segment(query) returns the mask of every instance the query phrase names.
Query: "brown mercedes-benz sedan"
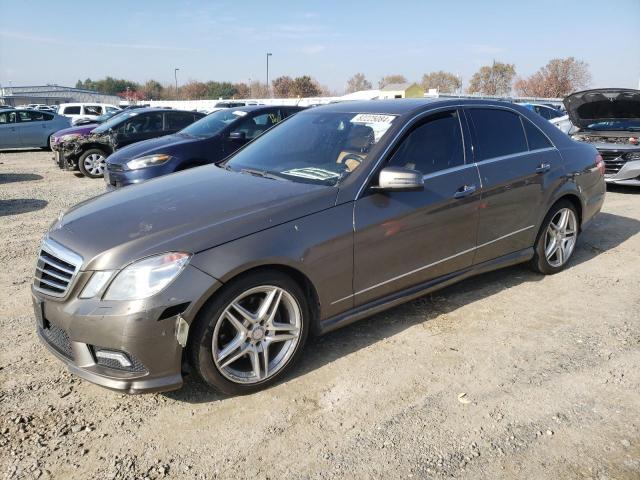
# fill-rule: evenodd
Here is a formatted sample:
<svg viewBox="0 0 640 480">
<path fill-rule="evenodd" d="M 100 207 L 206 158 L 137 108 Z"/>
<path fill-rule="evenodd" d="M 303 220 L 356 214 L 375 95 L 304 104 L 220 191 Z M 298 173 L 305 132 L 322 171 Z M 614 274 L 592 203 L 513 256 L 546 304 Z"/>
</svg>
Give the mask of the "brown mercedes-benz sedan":
<svg viewBox="0 0 640 480">
<path fill-rule="evenodd" d="M 246 393 L 265 387 L 280 378 L 301 354 L 307 335 L 326 332 L 472 275 L 525 261 L 544 275 L 560 271 L 571 258 L 580 231 L 600 209 L 605 195 L 604 165 L 594 146 L 574 141 L 533 112 L 513 104 L 490 101 L 452 100 L 445 101 L 395 100 L 335 104 L 304 111 L 280 123 L 223 162 L 170 175 L 104 195 L 78 205 L 56 221 L 43 240 L 32 289 L 38 332 L 45 344 L 77 375 L 106 387 L 132 393 L 176 389 L 182 385 L 181 363 L 187 359 L 206 383 L 226 394 Z"/>
</svg>

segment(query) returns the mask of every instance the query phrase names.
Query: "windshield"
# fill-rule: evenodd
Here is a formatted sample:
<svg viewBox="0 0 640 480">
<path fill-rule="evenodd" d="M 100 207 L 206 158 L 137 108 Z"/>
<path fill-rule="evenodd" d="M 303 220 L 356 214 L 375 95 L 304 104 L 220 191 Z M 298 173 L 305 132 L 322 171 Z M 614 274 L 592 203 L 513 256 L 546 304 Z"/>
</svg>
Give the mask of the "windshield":
<svg viewBox="0 0 640 480">
<path fill-rule="evenodd" d="M 232 170 L 285 179 L 298 182 L 334 185 L 354 171 L 364 162 L 371 150 L 384 136 L 391 126 L 395 116 L 391 115 L 377 114 L 316 112 L 310 111 L 303 114 L 297 114 L 254 141 L 231 158 L 224 166 Z"/>
<path fill-rule="evenodd" d="M 602 131 L 613 130 L 618 131 L 622 130 L 639 131 L 640 129 L 640 119 L 609 119 L 595 122 L 588 125 L 586 129 Z"/>
<path fill-rule="evenodd" d="M 212 113 L 188 126 L 179 132 L 177 133 L 197 137 L 204 138 L 212 136 L 218 133 L 231 123 L 247 115 L 247 112 L 243 111 L 225 109 Z"/>
<path fill-rule="evenodd" d="M 103 133 L 116 126 L 123 120 L 134 116 L 138 115 L 138 112 L 132 111 L 123 111 L 115 115 L 108 120 L 97 127 L 91 133 Z"/>
</svg>

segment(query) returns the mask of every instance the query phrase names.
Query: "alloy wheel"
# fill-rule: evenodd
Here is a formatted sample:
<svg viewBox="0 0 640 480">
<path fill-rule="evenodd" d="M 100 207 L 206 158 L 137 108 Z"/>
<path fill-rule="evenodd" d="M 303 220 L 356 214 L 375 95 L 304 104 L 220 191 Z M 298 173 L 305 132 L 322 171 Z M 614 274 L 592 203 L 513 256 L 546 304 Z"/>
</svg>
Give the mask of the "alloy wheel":
<svg viewBox="0 0 640 480">
<path fill-rule="evenodd" d="M 99 176 L 103 174 L 105 166 L 106 161 L 106 157 L 103 155 L 93 153 L 89 155 L 84 159 L 83 164 L 85 168 L 90 174 Z"/>
<path fill-rule="evenodd" d="M 551 266 L 557 268 L 565 264 L 573 253 L 575 247 L 577 236 L 577 221 L 575 213 L 571 208 L 562 208 L 554 215 L 549 224 L 545 234 L 545 241 L 544 246 L 546 259 Z"/>
<path fill-rule="evenodd" d="M 302 315 L 300 307 L 294 297 L 283 288 L 270 285 L 265 285 L 249 289 L 231 301 L 216 321 L 212 339 L 212 350 L 214 363 L 222 375 L 233 382 L 245 384 L 254 384 L 271 378 L 286 365 L 296 349 L 301 335 Z"/>
</svg>

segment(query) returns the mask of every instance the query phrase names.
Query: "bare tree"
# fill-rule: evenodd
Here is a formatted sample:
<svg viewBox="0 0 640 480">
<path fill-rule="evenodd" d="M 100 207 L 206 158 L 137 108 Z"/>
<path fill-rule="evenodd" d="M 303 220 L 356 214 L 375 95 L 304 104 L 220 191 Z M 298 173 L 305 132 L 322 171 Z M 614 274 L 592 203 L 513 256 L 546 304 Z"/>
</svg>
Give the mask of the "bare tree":
<svg viewBox="0 0 640 480">
<path fill-rule="evenodd" d="M 515 82 L 514 87 L 518 94 L 524 96 L 548 97 L 561 98 L 575 91 L 588 87 L 591 77 L 588 64 L 584 61 L 578 60 L 573 57 L 569 57 L 564 59 L 556 58 L 551 60 L 543 67 L 526 79 L 520 78 Z"/>
<path fill-rule="evenodd" d="M 458 90 L 462 86 L 460 79 L 453 73 L 442 71 L 437 71 L 423 75 L 421 84 L 425 91 L 432 89 L 436 89 L 442 93 L 452 93 Z"/>
<path fill-rule="evenodd" d="M 385 87 L 386 85 L 400 83 L 406 83 L 407 81 L 406 77 L 400 74 L 391 74 L 393 75 L 388 75 L 379 80 L 379 88 L 381 89 Z"/>
<path fill-rule="evenodd" d="M 250 90 L 250 98 L 266 98 L 270 96 L 268 85 L 264 83 L 254 80 L 249 84 Z"/>
<path fill-rule="evenodd" d="M 293 91 L 294 81 L 291 77 L 287 76 L 280 76 L 272 81 L 272 86 L 274 97 L 279 98 L 287 98 L 294 97 Z"/>
<path fill-rule="evenodd" d="M 512 83 L 516 73 L 514 64 L 508 64 L 494 61 L 491 66 L 483 66 L 471 78 L 468 89 L 469 93 L 477 93 L 496 96 L 508 95 L 511 91 Z"/>
<path fill-rule="evenodd" d="M 372 84 L 368 81 L 363 73 L 357 73 L 348 80 L 347 84 L 346 93 L 351 93 L 364 90 L 368 90 L 372 88 Z"/>
<path fill-rule="evenodd" d="M 189 82 L 180 87 L 180 92 L 182 99 L 192 100 L 208 98 L 208 89 L 206 83 L 190 80 Z"/>
<path fill-rule="evenodd" d="M 235 88 L 236 92 L 235 98 L 240 99 L 246 99 L 251 98 L 250 87 L 250 86 L 243 82 L 240 82 L 232 85 Z"/>
</svg>

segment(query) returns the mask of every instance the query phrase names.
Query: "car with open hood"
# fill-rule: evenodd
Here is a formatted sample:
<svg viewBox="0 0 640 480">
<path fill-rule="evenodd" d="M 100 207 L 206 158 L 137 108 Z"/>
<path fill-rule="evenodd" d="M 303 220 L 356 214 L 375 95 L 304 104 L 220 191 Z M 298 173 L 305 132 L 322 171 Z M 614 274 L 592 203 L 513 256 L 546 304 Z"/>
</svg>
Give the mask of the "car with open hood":
<svg viewBox="0 0 640 480">
<path fill-rule="evenodd" d="M 486 100 L 403 100 L 341 102 L 302 111 L 285 119 L 223 161 L 156 178 L 131 188 L 118 189 L 82 203 L 58 218 L 44 237 L 31 290 L 38 334 L 46 346 L 77 375 L 108 388 L 133 393 L 177 389 L 183 384 L 182 362 L 187 360 L 205 383 L 225 394 L 250 393 L 278 381 L 299 357 L 309 333 L 322 334 L 475 274 L 524 262 L 543 275 L 559 272 L 570 262 L 580 233 L 600 210 L 605 196 L 604 167 L 595 147 L 572 140 L 534 112 L 515 104 Z"/>
<path fill-rule="evenodd" d="M 573 139 L 591 144 L 597 148 L 605 163 L 605 182 L 617 184 L 640 186 L 640 90 L 616 88 L 606 88 L 578 92 L 565 97 L 564 104 L 571 122 L 575 127 L 569 133 Z"/>
<path fill-rule="evenodd" d="M 136 143 L 114 152 L 107 160 L 104 172 L 104 178 L 108 190 L 139 183 L 162 175 L 219 161 L 228 156 L 284 119 L 300 111 L 304 107 L 273 105 L 255 106 L 221 109 L 193 123 L 177 133 Z"/>
</svg>

